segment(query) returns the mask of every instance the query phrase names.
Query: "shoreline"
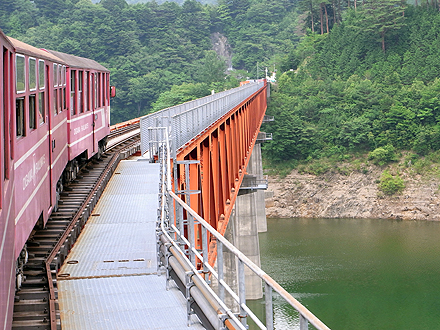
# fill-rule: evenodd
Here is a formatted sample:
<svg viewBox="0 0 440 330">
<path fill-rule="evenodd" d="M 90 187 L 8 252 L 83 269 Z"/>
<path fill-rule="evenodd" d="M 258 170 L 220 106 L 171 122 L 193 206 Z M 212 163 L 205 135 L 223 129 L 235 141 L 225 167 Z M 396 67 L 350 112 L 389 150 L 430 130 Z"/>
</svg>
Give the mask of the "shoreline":
<svg viewBox="0 0 440 330">
<path fill-rule="evenodd" d="M 369 218 L 440 221 L 440 180 L 433 178 L 428 179 L 404 173 L 400 173 L 405 182 L 405 188 L 400 194 L 387 196 L 379 191 L 377 182 L 382 172 L 381 168 L 370 168 L 367 174 L 354 171 L 347 175 L 329 172 L 319 176 L 307 174 L 301 174 L 294 170 L 284 178 L 273 176 L 268 176 L 268 190 L 266 194 L 266 214 L 267 218 Z"/>
</svg>

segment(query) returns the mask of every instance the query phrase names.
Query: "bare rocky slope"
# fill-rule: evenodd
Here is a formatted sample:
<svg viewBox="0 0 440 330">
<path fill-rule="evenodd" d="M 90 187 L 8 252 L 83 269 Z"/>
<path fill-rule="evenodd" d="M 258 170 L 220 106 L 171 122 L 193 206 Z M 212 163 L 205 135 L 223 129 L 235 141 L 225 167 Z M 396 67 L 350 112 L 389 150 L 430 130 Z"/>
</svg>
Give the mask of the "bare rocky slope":
<svg viewBox="0 0 440 330">
<path fill-rule="evenodd" d="M 440 220 L 440 201 L 439 180 L 434 178 L 428 178 L 413 174 L 399 173 L 405 182 L 405 188 L 402 193 L 392 196 L 386 196 L 378 190 L 378 181 L 383 169 L 372 166 L 366 174 L 356 171 L 352 171 L 346 175 L 331 172 L 318 176 L 307 174 L 301 174 L 294 170 L 284 178 L 276 176 L 269 176 L 269 188 L 266 197 L 266 213 L 268 217 L 307 217 L 312 218 L 316 217 L 333 218 L 382 218 L 412 220 Z"/>
</svg>

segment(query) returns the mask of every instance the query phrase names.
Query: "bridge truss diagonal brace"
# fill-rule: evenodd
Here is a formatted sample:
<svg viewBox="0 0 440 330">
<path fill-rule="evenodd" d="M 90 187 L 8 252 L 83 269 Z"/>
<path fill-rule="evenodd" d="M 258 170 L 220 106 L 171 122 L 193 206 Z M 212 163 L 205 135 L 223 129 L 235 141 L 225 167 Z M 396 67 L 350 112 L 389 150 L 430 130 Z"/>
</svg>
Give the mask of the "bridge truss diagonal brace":
<svg viewBox="0 0 440 330">
<path fill-rule="evenodd" d="M 241 184 L 264 117 L 267 106 L 267 83 L 262 88 L 233 108 L 226 114 L 177 151 L 176 159 L 177 179 L 173 181 L 179 186 L 175 190 L 182 191 L 186 190 L 201 191 L 201 194 L 194 194 L 189 196 L 179 195 L 182 199 L 189 203 L 193 209 L 222 235 L 224 235 Z M 208 261 L 213 266 L 217 256 L 216 241 L 209 234 L 206 242 L 209 246 Z M 195 242 L 198 249 L 202 247 L 202 237 L 200 225 L 195 225 Z M 185 177 L 185 170 L 180 161 L 198 161 L 189 163 L 189 187 L 187 187 L 188 181 Z"/>
</svg>

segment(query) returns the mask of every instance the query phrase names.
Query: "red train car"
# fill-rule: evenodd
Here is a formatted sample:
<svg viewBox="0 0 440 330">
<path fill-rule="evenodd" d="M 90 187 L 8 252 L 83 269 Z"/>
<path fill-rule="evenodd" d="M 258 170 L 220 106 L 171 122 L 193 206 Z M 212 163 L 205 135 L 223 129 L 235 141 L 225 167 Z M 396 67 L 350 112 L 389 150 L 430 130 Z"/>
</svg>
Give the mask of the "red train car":
<svg viewBox="0 0 440 330">
<path fill-rule="evenodd" d="M 69 92 L 68 105 L 69 110 L 67 130 L 68 134 L 68 156 L 69 162 L 67 166 L 66 175 L 65 179 L 70 180 L 75 178 L 78 169 L 78 165 L 82 159 L 87 159 L 95 155 L 98 157 L 104 152 L 107 141 L 107 137 L 110 132 L 110 82 L 109 71 L 103 66 L 93 60 L 59 52 L 48 50 L 48 52 L 63 60 L 67 67 L 67 74 L 70 78 L 67 83 Z"/>
<path fill-rule="evenodd" d="M 18 257 L 35 225 L 44 226 L 49 216 L 57 204 L 57 193 L 62 190 L 58 183 L 68 161 L 67 148 L 67 107 L 66 96 L 67 88 L 66 65 L 60 59 L 49 53 L 26 44 L 13 38 L 9 38 L 15 49 L 15 146 L 14 150 L 15 192 L 15 256 Z"/>
<path fill-rule="evenodd" d="M 26 242 L 36 227 L 44 227 L 50 215 L 56 208 L 63 185 L 74 179 L 81 164 L 93 156 L 98 157 L 105 149 L 107 138 L 110 131 L 110 83 L 109 70 L 92 60 L 53 51 L 39 49 L 12 38 L 7 38 L 0 29 L 0 115 L 1 154 L 0 168 L 0 328 L 11 329 L 14 295 L 14 290 L 21 286 L 23 267 L 27 259 Z"/>
<path fill-rule="evenodd" d="M 12 323 L 13 301 L 15 285 L 15 266 L 14 245 L 14 192 L 13 185 L 14 181 L 13 140 L 11 136 L 13 116 L 13 72 L 14 50 L 12 45 L 0 29 L 0 130 L 1 140 L 0 147 L 1 151 L 0 168 L 0 192 L 1 196 L 0 201 L 0 328 L 10 329 Z"/>
</svg>

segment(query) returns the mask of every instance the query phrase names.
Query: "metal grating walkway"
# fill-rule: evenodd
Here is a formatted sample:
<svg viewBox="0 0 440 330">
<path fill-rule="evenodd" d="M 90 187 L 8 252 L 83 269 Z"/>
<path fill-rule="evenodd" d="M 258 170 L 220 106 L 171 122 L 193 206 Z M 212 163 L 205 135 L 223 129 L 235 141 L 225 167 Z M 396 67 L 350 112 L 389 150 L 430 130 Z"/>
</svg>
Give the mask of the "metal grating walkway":
<svg viewBox="0 0 440 330">
<path fill-rule="evenodd" d="M 159 184 L 159 164 L 151 164 L 145 161 L 121 161 L 78 239 L 58 273 L 58 299 L 60 307 L 62 330 L 153 329 L 204 329 L 196 317 L 192 317 L 192 326 L 187 328 L 186 300 L 172 283 L 169 291 L 166 290 L 165 276 L 157 273 L 156 240 L 155 230 L 156 226 Z"/>
</svg>

